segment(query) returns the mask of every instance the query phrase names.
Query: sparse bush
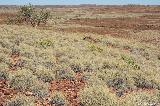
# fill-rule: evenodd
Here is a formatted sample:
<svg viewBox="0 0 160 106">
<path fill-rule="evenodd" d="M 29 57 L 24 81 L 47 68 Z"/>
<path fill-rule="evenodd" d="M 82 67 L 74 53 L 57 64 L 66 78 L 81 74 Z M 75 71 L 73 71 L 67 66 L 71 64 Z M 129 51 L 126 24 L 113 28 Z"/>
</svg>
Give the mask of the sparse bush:
<svg viewBox="0 0 160 106">
<path fill-rule="evenodd" d="M 89 36 L 90 37 L 87 36 L 83 38 L 83 40 L 90 41 L 88 42 L 95 43 L 100 42 L 100 40 L 98 39 L 93 38 Z"/>
<path fill-rule="evenodd" d="M 15 89 L 17 89 L 23 91 L 24 91 L 30 88 L 35 85 L 35 81 L 37 80 L 35 76 L 33 76 L 33 74 L 27 70 L 20 70 L 16 71 L 13 75 L 13 72 L 11 76 L 10 75 L 9 86 Z"/>
<path fill-rule="evenodd" d="M 55 64 L 53 62 L 49 61 L 45 62 L 43 62 L 44 67 L 48 69 L 49 70 L 54 70 L 55 66 Z"/>
<path fill-rule="evenodd" d="M 19 15 L 23 18 L 21 19 L 27 22 L 27 21 L 31 21 L 29 19 L 31 18 L 35 11 L 35 9 L 30 3 L 29 5 L 25 5 L 20 8 Z"/>
<path fill-rule="evenodd" d="M 4 62 L 0 63 L 0 72 L 3 72 L 4 70 L 4 75 L 2 73 L 2 76 L 7 75 L 5 73 L 5 72 L 8 73 L 7 68 L 8 70 L 8 63 L 10 63 L 6 61 L 4 64 Z M 8 78 L 8 77 L 7 76 L 7 78 Z"/>
<path fill-rule="evenodd" d="M 110 63 L 104 62 L 102 65 L 101 69 L 116 69 L 118 67 L 115 65 Z"/>
<path fill-rule="evenodd" d="M 50 16 L 50 12 L 42 10 L 38 12 L 36 12 L 34 13 L 31 18 L 31 22 L 30 20 L 32 26 L 34 27 L 35 26 L 39 26 L 41 23 L 46 24 L 47 21 Z"/>
<path fill-rule="evenodd" d="M 20 54 L 20 49 L 19 48 L 15 46 L 16 47 L 12 47 L 11 51 L 11 55 L 15 55 L 19 56 Z"/>
<path fill-rule="evenodd" d="M 18 15 L 14 17 L 8 17 L 6 21 L 6 22 L 8 25 L 13 24 L 21 24 L 23 21 L 21 16 L 19 15 Z"/>
<path fill-rule="evenodd" d="M 146 89 L 151 89 L 156 88 L 157 90 L 158 86 L 158 85 L 152 81 L 149 81 L 142 77 L 143 76 L 137 75 L 137 77 L 133 77 L 135 84 L 134 85 L 139 88 Z"/>
<path fill-rule="evenodd" d="M 62 70 L 58 70 L 57 73 L 57 78 L 60 79 L 66 79 L 73 80 L 75 76 L 75 75 L 74 71 L 70 70 L 65 69 L 67 70 L 63 69 L 60 69 Z"/>
<path fill-rule="evenodd" d="M 49 47 L 53 45 L 53 42 L 51 40 L 47 39 L 39 39 L 41 40 L 37 42 L 37 44 L 44 48 L 45 48 Z"/>
<path fill-rule="evenodd" d="M 71 68 L 75 73 L 83 71 L 81 70 L 83 69 L 79 66 L 81 65 L 73 64 L 69 66 L 71 67 Z"/>
<path fill-rule="evenodd" d="M 43 23 L 44 24 L 46 24 L 50 16 L 50 12 L 46 11 L 42 9 L 41 11 L 37 10 L 33 5 L 29 4 L 30 5 L 25 5 L 20 8 L 19 12 L 18 12 L 16 17 L 10 17 L 8 18 L 8 22 L 6 23 L 11 24 L 21 24 L 25 23 L 27 24 L 31 24 L 33 27 L 38 26 Z"/>
<path fill-rule="evenodd" d="M 0 70 L 0 80 L 7 80 L 9 78 L 9 74 L 5 71 Z"/>
<path fill-rule="evenodd" d="M 133 69 L 140 70 L 140 66 L 136 64 L 133 58 L 129 57 L 123 55 L 122 58 L 129 66 L 133 67 Z"/>
<path fill-rule="evenodd" d="M 7 49 L 11 48 L 11 46 L 10 42 L 8 42 L 4 40 L 5 41 L 0 40 L 0 46 L 3 48 L 7 48 Z"/>
<path fill-rule="evenodd" d="M 127 95 L 122 101 L 124 102 L 122 106 L 158 106 L 159 105 L 158 92 L 157 91 L 154 93 L 150 93 L 145 91 L 141 92 L 143 91 L 136 91 L 138 92 L 133 92 Z"/>
<path fill-rule="evenodd" d="M 5 106 L 35 106 L 34 102 L 34 98 L 25 96 L 26 95 L 19 94 L 17 95 L 10 100 L 8 100 L 5 104 Z"/>
<path fill-rule="evenodd" d="M 103 49 L 99 47 L 94 45 L 89 45 L 91 46 L 88 46 L 91 51 L 96 51 L 101 53 L 102 51 L 103 53 Z"/>
<path fill-rule="evenodd" d="M 130 65 L 134 65 L 135 64 L 134 60 L 130 57 L 124 56 L 123 54 L 122 59 L 128 63 Z"/>
<path fill-rule="evenodd" d="M 41 98 L 43 98 L 47 96 L 49 92 L 48 91 L 48 84 L 43 83 L 39 83 L 37 80 L 36 86 L 35 84 L 32 88 L 31 86 L 31 92 L 32 92 L 34 96 Z"/>
<path fill-rule="evenodd" d="M 88 64 L 84 66 L 83 69 L 84 72 L 92 72 L 93 70 L 92 66 L 89 64 Z"/>
<path fill-rule="evenodd" d="M 115 78 L 113 79 L 108 81 L 107 84 L 109 87 L 112 87 L 116 89 L 117 90 L 122 88 L 124 86 L 122 85 L 126 83 L 126 79 L 120 78 Z"/>
<path fill-rule="evenodd" d="M 111 80 L 107 81 L 107 85 L 110 87 L 114 88 L 116 91 L 116 95 L 120 97 L 124 95 L 124 92 L 130 89 L 131 88 L 129 84 L 128 83 L 127 79 L 126 78 L 116 77 L 118 78 L 110 79 Z"/>
<path fill-rule="evenodd" d="M 111 94 L 107 88 L 101 85 L 97 85 L 93 86 L 86 87 L 82 90 L 81 90 L 79 94 L 80 96 L 80 105 L 83 106 L 117 106 L 116 101 L 116 97 L 115 99 L 114 95 Z"/>
<path fill-rule="evenodd" d="M 52 106 L 56 105 L 57 106 L 64 106 L 67 102 L 65 96 L 60 92 L 55 92 L 55 93 L 51 95 L 51 98 L 50 103 Z"/>
<path fill-rule="evenodd" d="M 125 50 L 129 50 L 129 52 L 132 48 L 128 45 L 124 45 L 123 48 Z"/>
<path fill-rule="evenodd" d="M 28 52 L 23 52 L 25 53 L 21 53 L 21 56 L 23 56 L 29 59 L 32 59 L 34 55 L 32 53 Z"/>
<path fill-rule="evenodd" d="M 51 70 L 45 69 L 41 69 L 39 65 L 39 68 L 37 68 L 35 74 L 37 77 L 39 79 L 45 82 L 49 82 L 55 79 L 55 74 L 53 74 Z"/>
</svg>

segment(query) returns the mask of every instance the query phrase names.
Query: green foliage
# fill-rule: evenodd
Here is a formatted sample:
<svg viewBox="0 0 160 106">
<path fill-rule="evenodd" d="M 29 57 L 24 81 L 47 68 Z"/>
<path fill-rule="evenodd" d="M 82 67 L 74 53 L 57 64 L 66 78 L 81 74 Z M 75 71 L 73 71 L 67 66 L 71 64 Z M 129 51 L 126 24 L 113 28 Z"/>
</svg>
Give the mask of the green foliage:
<svg viewBox="0 0 160 106">
<path fill-rule="evenodd" d="M 123 55 L 122 58 L 122 59 L 128 63 L 130 65 L 134 65 L 135 63 L 133 59 L 129 57 Z"/>
<path fill-rule="evenodd" d="M 49 39 L 41 39 L 41 40 L 37 42 L 37 44 L 44 48 L 46 48 L 52 46 L 53 46 L 53 42 Z"/>
<path fill-rule="evenodd" d="M 35 8 L 34 7 L 33 5 L 29 4 L 30 5 L 25 5 L 20 8 L 19 12 L 18 12 L 16 17 L 9 17 L 8 20 L 8 24 L 19 24 L 23 23 L 30 24 L 34 27 L 37 26 L 39 26 L 41 23 L 46 24 L 48 19 L 49 19 L 50 15 L 50 12 L 47 11 L 42 9 L 41 11 L 40 9 L 40 11 Z"/>
<path fill-rule="evenodd" d="M 103 49 L 99 47 L 94 45 L 89 45 L 91 46 L 88 46 L 91 51 L 96 51 L 101 53 L 103 50 Z"/>
<path fill-rule="evenodd" d="M 29 5 L 25 5 L 20 8 L 20 14 L 25 18 L 29 18 L 34 14 L 35 10 L 35 9 L 30 3 Z"/>
<path fill-rule="evenodd" d="M 47 21 L 50 16 L 50 12 L 42 10 L 39 12 L 37 12 L 33 14 L 31 19 L 32 19 L 31 23 L 33 27 L 35 26 L 39 26 L 41 23 L 46 24 Z"/>
<path fill-rule="evenodd" d="M 140 66 L 136 64 L 133 58 L 122 55 L 121 58 L 130 66 L 137 70 L 141 69 L 140 68 Z"/>
</svg>

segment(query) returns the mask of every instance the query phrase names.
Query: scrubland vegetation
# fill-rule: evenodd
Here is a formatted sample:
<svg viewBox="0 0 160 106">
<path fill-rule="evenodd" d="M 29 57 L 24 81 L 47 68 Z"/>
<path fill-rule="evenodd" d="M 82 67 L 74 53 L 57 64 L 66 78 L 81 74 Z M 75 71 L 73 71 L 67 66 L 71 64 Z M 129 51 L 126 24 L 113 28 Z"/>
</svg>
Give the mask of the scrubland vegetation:
<svg viewBox="0 0 160 106">
<path fill-rule="evenodd" d="M 0 22 L 0 92 L 0 105 L 5 106 L 159 106 L 160 104 L 160 10 L 159 6 L 103 6 L 87 7 L 83 6 L 75 7 L 33 7 L 29 6 L 20 7 L 21 15 L 12 15 L 18 13 L 19 9 L 12 13 L 11 10 L 3 8 L 7 13 L 4 14 L 1 9 Z M 30 8 L 28 16 L 24 12 L 26 8 Z M 22 22 L 17 22 L 17 16 L 20 16 L 22 20 Z M 6 16 L 12 16 L 8 23 Z M 35 23 L 32 23 L 33 19 Z"/>
</svg>

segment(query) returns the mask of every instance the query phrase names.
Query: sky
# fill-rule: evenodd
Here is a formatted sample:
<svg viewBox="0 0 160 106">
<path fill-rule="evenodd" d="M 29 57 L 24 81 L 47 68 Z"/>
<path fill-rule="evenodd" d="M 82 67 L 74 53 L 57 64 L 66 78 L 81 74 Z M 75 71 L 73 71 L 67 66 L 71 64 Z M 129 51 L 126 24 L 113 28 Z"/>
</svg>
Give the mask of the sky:
<svg viewBox="0 0 160 106">
<path fill-rule="evenodd" d="M 152 5 L 160 5 L 160 0 L 0 0 L 0 5 L 22 5 L 30 3 L 34 5 L 37 5 L 35 4 L 40 5 L 71 5 L 86 4 L 96 4 L 115 5 L 131 4 L 137 4 Z"/>
</svg>

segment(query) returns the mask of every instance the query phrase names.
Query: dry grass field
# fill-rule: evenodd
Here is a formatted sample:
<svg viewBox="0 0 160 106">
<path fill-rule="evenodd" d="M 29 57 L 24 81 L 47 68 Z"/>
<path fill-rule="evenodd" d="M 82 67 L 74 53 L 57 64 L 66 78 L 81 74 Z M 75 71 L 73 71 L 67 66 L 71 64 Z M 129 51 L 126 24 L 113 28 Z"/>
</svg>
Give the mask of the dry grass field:
<svg viewBox="0 0 160 106">
<path fill-rule="evenodd" d="M 14 7 L 1 6 L 0 11 L 0 106 L 160 106 L 160 6 L 141 6 L 137 5 L 115 6 L 91 6 L 52 6 L 36 7 L 39 8 L 45 8 L 51 12 L 51 16 L 47 24 L 35 27 L 23 24 L 7 24 L 6 21 L 8 17 L 14 17 L 19 7 Z"/>
</svg>

